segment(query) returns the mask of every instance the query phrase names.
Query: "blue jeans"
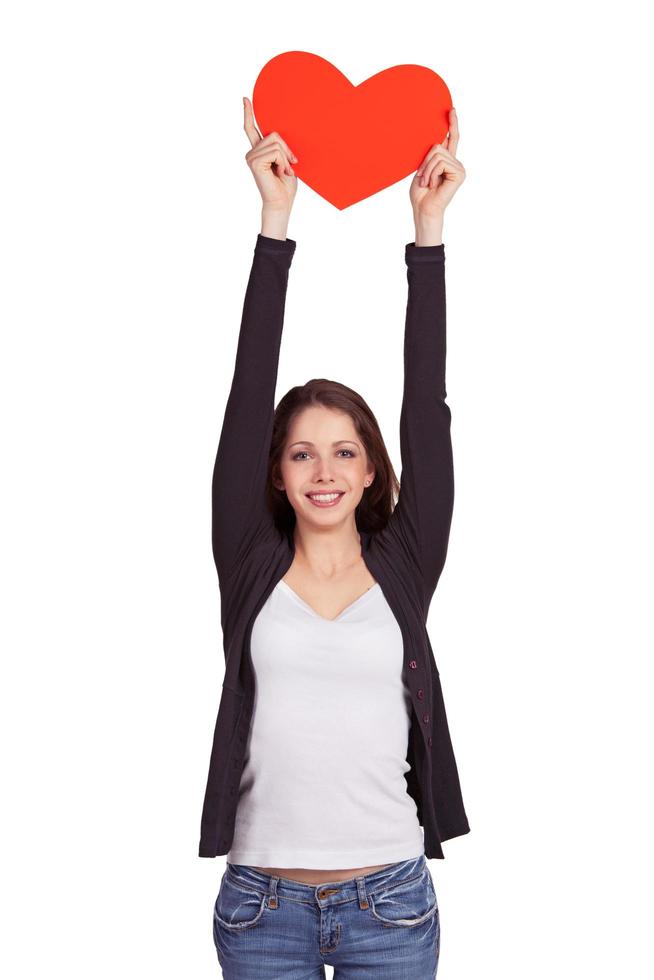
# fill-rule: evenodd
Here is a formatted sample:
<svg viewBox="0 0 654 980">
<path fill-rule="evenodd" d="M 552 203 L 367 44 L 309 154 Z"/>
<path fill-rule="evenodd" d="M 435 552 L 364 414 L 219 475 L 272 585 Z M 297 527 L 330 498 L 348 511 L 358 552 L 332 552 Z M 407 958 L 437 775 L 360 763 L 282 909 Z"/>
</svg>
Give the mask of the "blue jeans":
<svg viewBox="0 0 654 980">
<path fill-rule="evenodd" d="M 432 980 L 436 977 L 440 943 L 439 910 L 433 881 L 424 853 L 369 874 L 339 882 L 329 882 L 313 885 L 265 874 L 248 865 L 226 864 L 213 912 L 213 937 L 224 980 L 318 980 L 326 977 L 325 964 L 334 967 L 334 980 Z"/>
</svg>

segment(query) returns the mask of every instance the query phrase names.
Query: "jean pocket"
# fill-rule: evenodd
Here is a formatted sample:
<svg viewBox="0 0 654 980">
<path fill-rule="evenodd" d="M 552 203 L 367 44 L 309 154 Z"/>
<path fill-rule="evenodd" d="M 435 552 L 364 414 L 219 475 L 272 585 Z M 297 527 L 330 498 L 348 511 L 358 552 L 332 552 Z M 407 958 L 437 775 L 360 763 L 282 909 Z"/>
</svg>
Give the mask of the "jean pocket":
<svg viewBox="0 0 654 980">
<path fill-rule="evenodd" d="M 429 870 L 426 866 L 423 873 L 413 878 L 398 882 L 375 893 L 369 894 L 371 914 L 386 926 L 405 927 L 417 926 L 438 915 L 438 904 L 433 883 Z"/>
<path fill-rule="evenodd" d="M 259 922 L 264 912 L 266 895 L 235 884 L 225 871 L 222 878 L 218 895 L 214 907 L 214 922 L 225 929 L 240 930 L 253 927 Z"/>
</svg>

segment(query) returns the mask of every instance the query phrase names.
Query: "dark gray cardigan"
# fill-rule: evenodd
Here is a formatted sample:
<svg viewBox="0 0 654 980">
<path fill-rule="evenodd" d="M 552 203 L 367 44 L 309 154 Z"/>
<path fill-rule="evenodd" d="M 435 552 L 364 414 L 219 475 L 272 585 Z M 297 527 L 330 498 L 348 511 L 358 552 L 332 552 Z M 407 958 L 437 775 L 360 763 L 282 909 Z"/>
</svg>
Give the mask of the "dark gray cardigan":
<svg viewBox="0 0 654 980">
<path fill-rule="evenodd" d="M 407 757 L 412 769 L 404 775 L 423 829 L 426 858 L 444 858 L 440 842 L 469 832 L 437 668 L 426 627 L 428 608 L 445 562 L 452 516 L 454 485 L 449 406 L 445 402 L 446 322 L 444 245 L 416 247 L 414 242 L 405 245 L 408 291 L 404 345 L 404 387 L 400 422 L 401 492 L 389 522 L 380 532 L 361 531 L 362 557 L 383 592 L 402 630 L 405 653 L 403 675 L 411 694 L 413 707 Z M 254 701 L 254 681 L 249 646 L 251 629 L 260 608 L 294 561 L 294 541 L 277 528 L 267 505 L 266 488 L 276 385 L 288 276 L 297 242 L 258 235 L 244 303 L 233 380 L 225 411 L 212 482 L 212 541 L 221 597 L 221 619 L 226 666 L 215 729 L 201 823 L 200 857 L 225 855 L 231 846 L 241 778 Z"/>
</svg>

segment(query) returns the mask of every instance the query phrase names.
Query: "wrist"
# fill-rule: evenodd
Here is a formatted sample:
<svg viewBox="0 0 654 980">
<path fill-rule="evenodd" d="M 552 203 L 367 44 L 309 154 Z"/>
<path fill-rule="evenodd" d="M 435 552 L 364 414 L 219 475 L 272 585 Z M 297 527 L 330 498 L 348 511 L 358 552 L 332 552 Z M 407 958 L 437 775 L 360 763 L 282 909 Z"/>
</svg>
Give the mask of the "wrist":
<svg viewBox="0 0 654 980">
<path fill-rule="evenodd" d="M 437 214 L 439 215 L 426 217 L 418 215 L 414 215 L 415 232 L 415 244 L 417 247 L 438 245 L 442 245 L 443 219 L 443 213 Z"/>
<path fill-rule="evenodd" d="M 290 214 L 288 211 L 270 210 L 263 208 L 261 218 L 261 234 L 267 237 L 276 238 L 286 240 Z"/>
</svg>

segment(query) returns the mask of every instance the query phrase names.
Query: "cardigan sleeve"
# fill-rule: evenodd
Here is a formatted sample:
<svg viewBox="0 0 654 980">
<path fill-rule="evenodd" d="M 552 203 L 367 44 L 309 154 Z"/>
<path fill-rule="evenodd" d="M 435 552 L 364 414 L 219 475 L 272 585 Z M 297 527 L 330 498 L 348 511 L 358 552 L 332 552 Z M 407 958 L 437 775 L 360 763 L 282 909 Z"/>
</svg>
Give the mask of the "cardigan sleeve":
<svg viewBox="0 0 654 980">
<path fill-rule="evenodd" d="M 279 240 L 258 234 L 245 295 L 232 382 L 226 405 L 212 479 L 212 549 L 220 581 L 227 580 L 238 564 L 240 557 L 257 537 L 264 522 L 274 523 L 266 503 L 266 485 L 280 347 L 289 272 L 296 246 L 294 239 Z"/>
<path fill-rule="evenodd" d="M 444 245 L 416 247 L 414 242 L 405 245 L 408 287 L 404 343 L 404 383 L 400 422 L 401 476 L 399 497 L 386 530 L 391 534 L 416 569 L 423 592 L 424 606 L 426 613 L 445 563 L 453 510 L 454 488 L 453 461 L 450 426 L 451 416 L 446 399 L 446 310 Z"/>
</svg>

